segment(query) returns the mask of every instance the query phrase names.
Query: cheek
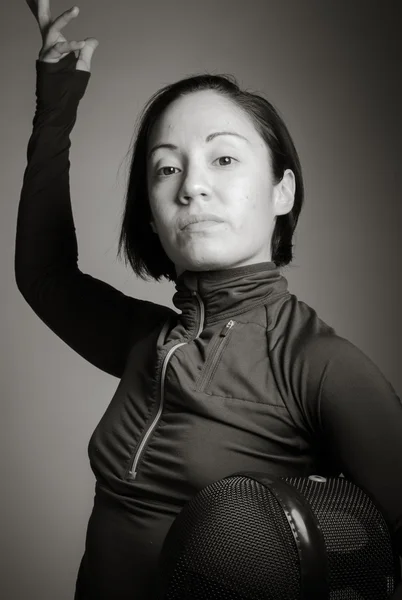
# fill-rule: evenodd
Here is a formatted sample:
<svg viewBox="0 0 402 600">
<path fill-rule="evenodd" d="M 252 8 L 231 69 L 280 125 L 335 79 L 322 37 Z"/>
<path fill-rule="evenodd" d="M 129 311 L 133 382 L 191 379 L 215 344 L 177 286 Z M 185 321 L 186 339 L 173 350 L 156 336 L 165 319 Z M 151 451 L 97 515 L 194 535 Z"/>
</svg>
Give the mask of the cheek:
<svg viewBox="0 0 402 600">
<path fill-rule="evenodd" d="M 153 220 L 157 229 L 157 233 L 161 241 L 163 240 L 166 243 L 171 243 L 175 239 L 174 215 L 168 202 L 159 200 L 157 198 L 153 198 L 150 202 L 151 211 Z"/>
<path fill-rule="evenodd" d="M 259 186 L 253 185 L 253 182 L 247 182 L 247 185 L 235 188 L 233 196 L 236 200 L 234 204 L 236 213 L 240 219 L 241 217 L 246 221 L 254 220 L 264 213 L 266 212 L 269 201 L 267 191 Z"/>
<path fill-rule="evenodd" d="M 166 210 L 166 202 L 163 202 L 162 195 L 154 192 L 149 193 L 149 202 L 151 211 L 154 216 L 156 221 L 163 221 L 164 217 L 164 213 Z"/>
<path fill-rule="evenodd" d="M 272 211 L 271 190 L 266 188 L 259 187 L 254 189 L 250 189 L 242 195 L 238 197 L 234 209 L 234 221 L 238 230 L 256 231 L 267 227 L 267 223 L 271 221 L 273 215 Z"/>
<path fill-rule="evenodd" d="M 169 183 L 165 181 L 163 185 L 158 185 L 148 188 L 148 197 L 151 210 L 159 220 L 164 219 L 174 212 L 175 208 L 175 204 L 174 199 L 177 192 L 174 186 L 167 184 Z"/>
</svg>

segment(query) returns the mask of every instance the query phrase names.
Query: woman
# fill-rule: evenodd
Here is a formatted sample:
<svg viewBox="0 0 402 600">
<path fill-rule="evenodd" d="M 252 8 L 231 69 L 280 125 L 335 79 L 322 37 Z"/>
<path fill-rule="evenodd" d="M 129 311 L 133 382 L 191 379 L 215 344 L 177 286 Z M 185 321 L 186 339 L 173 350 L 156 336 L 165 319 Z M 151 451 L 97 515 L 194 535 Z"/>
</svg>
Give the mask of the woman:
<svg viewBox="0 0 402 600">
<path fill-rule="evenodd" d="M 259 96 L 241 92 L 231 80 L 216 76 L 193 77 L 164 88 L 150 100 L 142 119 L 133 153 L 120 245 L 137 276 L 175 281 L 174 304 L 180 312 L 146 301 L 131 298 L 77 269 L 77 248 L 69 191 L 69 137 L 90 76 L 90 62 L 98 41 L 68 42 L 59 31 L 79 12 L 70 10 L 51 22 L 49 0 L 28 2 L 41 27 L 43 43 L 37 62 L 37 103 L 18 215 L 16 247 L 16 280 L 20 291 L 38 316 L 66 343 L 95 366 L 121 379 L 115 394 L 90 441 L 89 456 L 96 479 L 96 493 L 76 588 L 76 600 L 142 600 L 151 596 L 158 555 L 168 529 L 187 501 L 204 486 L 237 471 L 260 471 L 278 475 L 345 475 L 372 494 L 383 508 L 402 556 L 402 406 L 393 389 L 376 367 L 358 348 L 339 336 L 312 309 L 289 292 L 279 268 L 292 260 L 292 237 L 303 202 L 303 183 L 298 157 L 287 128 L 271 105 Z"/>
</svg>

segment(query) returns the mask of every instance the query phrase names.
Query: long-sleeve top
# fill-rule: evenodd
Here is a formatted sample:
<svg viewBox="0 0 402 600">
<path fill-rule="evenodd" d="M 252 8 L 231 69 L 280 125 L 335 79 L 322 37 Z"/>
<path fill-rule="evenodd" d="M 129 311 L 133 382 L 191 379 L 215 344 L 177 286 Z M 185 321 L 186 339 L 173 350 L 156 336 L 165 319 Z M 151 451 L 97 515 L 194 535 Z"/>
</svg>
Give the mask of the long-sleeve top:
<svg viewBox="0 0 402 600">
<path fill-rule="evenodd" d="M 76 121 L 78 107 L 91 75 L 75 69 L 76 57 L 72 52 L 55 65 L 37 61 L 37 102 L 18 212 L 15 261 L 16 281 L 20 292 L 41 320 L 61 339 L 91 364 L 121 380 L 89 443 L 89 459 L 96 478 L 96 495 L 87 530 L 86 545 L 77 581 L 76 600 L 144 600 L 150 597 L 159 552 L 169 527 L 191 497 L 208 484 L 238 471 L 261 471 L 275 476 L 344 475 L 368 492 L 380 506 L 402 557 L 402 404 L 392 386 L 369 357 L 323 322 L 312 308 L 288 291 L 287 281 L 272 261 L 211 271 L 184 271 L 177 279 L 173 302 L 178 311 L 149 301 L 132 298 L 80 270 L 69 188 L 69 160 L 70 134 Z"/>
</svg>

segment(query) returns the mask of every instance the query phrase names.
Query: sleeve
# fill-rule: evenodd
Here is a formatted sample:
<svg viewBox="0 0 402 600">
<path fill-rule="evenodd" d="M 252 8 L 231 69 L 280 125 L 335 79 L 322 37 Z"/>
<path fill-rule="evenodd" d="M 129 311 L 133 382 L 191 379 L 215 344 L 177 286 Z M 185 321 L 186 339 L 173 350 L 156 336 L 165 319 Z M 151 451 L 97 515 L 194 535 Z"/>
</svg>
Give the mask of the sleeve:
<svg viewBox="0 0 402 600">
<path fill-rule="evenodd" d="M 346 339 L 333 335 L 324 335 L 309 342 L 303 353 L 304 399 L 310 422 L 315 424 L 318 434 L 344 475 L 370 494 L 377 502 L 389 524 L 399 554 L 402 558 L 402 404 L 394 389 L 374 363 L 360 350 Z"/>
<path fill-rule="evenodd" d="M 57 63 L 46 63 L 36 60 L 37 82 L 36 95 L 37 103 L 32 132 L 28 145 L 26 165 L 18 210 L 15 252 L 15 277 L 18 288 L 27 302 L 41 320 L 70 347 L 96 367 L 116 377 L 121 377 L 128 354 L 133 344 L 158 324 L 175 312 L 170 308 L 147 301 L 128 297 L 108 284 L 80 271 L 78 267 L 78 250 L 69 189 L 69 160 L 70 134 L 76 120 L 78 104 L 85 92 L 91 73 L 74 69 L 77 60 L 73 51 Z"/>
</svg>

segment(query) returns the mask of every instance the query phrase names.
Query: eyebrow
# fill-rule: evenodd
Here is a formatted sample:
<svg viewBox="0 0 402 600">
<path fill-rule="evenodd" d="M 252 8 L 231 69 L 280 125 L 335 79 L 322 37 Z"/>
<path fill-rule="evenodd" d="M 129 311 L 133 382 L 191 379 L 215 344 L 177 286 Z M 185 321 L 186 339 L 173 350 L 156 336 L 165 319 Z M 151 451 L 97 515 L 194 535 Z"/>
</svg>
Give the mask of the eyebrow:
<svg viewBox="0 0 402 600">
<path fill-rule="evenodd" d="M 226 131 L 221 131 L 219 132 L 215 132 L 208 135 L 204 141 L 209 142 L 215 138 L 219 136 L 226 135 L 234 136 L 242 139 L 249 143 L 250 143 L 248 139 L 240 134 L 234 132 Z M 165 148 L 173 150 L 178 150 L 178 147 L 176 145 L 168 143 L 162 143 L 154 146 L 150 151 L 148 155 L 149 159 L 155 151 L 161 148 Z"/>
</svg>

